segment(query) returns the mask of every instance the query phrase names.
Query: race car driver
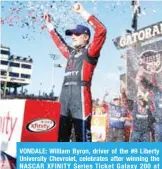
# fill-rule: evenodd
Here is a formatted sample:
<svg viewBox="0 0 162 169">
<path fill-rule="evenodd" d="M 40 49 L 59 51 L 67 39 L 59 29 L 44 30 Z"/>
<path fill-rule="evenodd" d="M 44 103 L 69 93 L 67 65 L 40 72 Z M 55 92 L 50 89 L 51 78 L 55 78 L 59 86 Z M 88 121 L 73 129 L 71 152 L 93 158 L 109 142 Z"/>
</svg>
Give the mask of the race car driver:
<svg viewBox="0 0 162 169">
<path fill-rule="evenodd" d="M 75 3 L 72 10 L 78 14 L 82 17 L 91 25 L 94 30 L 94 36 L 92 41 L 90 44 L 90 38 L 91 34 L 89 28 L 83 25 L 78 25 L 73 29 L 69 29 L 65 31 L 65 35 L 71 36 L 72 40 L 72 48 L 65 42 L 61 36 L 53 26 L 51 22 L 52 22 L 52 16 L 45 12 L 44 18 L 47 26 L 49 30 L 51 36 L 54 42 L 62 54 L 67 60 L 67 67 L 66 65 L 64 80 L 60 97 L 61 107 L 61 112 L 59 134 L 59 142 L 68 142 L 70 137 L 71 132 L 72 124 L 74 124 L 75 134 L 77 142 L 91 142 L 91 136 L 90 125 L 92 109 L 91 86 L 91 82 L 94 70 L 97 64 L 100 54 L 101 49 L 105 41 L 106 37 L 106 29 L 100 21 L 94 16 L 88 13 L 83 7 L 80 3 Z"/>
</svg>

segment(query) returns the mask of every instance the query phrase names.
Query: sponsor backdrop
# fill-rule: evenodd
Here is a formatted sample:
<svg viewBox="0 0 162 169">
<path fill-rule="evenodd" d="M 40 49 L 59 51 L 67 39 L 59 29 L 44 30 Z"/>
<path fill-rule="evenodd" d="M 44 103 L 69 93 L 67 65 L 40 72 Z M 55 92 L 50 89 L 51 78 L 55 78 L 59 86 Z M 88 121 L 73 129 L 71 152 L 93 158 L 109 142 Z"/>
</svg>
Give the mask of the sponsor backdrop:
<svg viewBox="0 0 162 169">
<path fill-rule="evenodd" d="M 144 28 L 140 29 L 135 32 L 133 32 L 117 38 L 113 40 L 114 43 L 118 50 L 119 49 L 125 49 L 126 53 L 125 57 L 126 61 L 126 70 L 127 68 L 126 77 L 126 83 L 128 98 L 135 101 L 138 90 L 137 87 L 135 80 L 137 72 L 138 71 L 140 62 L 142 61 L 142 65 L 145 73 L 145 77 L 146 77 L 152 82 L 153 77 L 156 81 L 157 85 L 162 85 L 162 81 L 159 79 L 162 79 L 162 22 L 159 22 Z M 140 90 L 144 90 L 142 89 L 140 88 Z"/>
<path fill-rule="evenodd" d="M 0 100 L 0 143 L 1 151 L 2 151 L 11 156 L 15 158 L 16 156 L 16 142 L 54 142 L 58 141 L 58 130 L 60 114 L 60 103 L 56 102 L 48 101 L 24 100 L 18 100 L 14 99 L 16 100 Z"/>
<path fill-rule="evenodd" d="M 133 100 L 137 98 L 136 97 L 138 91 L 137 86 L 135 81 L 136 75 L 138 71 L 140 62 L 140 60 L 143 60 L 144 64 L 143 62 L 144 76 L 151 82 L 153 82 L 153 78 L 155 78 L 158 85 L 162 85 L 162 80 L 161 82 L 162 76 L 162 40 L 160 41 L 151 43 L 140 47 L 136 49 L 128 50 L 127 51 L 127 86 L 128 98 Z M 156 73 L 151 73 L 154 72 Z"/>
</svg>

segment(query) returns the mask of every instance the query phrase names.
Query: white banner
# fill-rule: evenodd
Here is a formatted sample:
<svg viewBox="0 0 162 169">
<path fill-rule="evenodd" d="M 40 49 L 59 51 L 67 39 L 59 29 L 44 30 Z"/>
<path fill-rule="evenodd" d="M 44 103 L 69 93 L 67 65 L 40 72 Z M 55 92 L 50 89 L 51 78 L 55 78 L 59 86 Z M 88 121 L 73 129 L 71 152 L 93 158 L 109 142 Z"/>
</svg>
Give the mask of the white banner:
<svg viewBox="0 0 162 169">
<path fill-rule="evenodd" d="M 1 151 L 5 152 L 6 153 L 15 158 L 16 156 L 16 142 L 21 141 L 21 137 L 22 131 L 23 121 L 25 104 L 26 100 L 21 100 L 16 99 L 12 100 L 0 100 L 0 143 Z"/>
</svg>

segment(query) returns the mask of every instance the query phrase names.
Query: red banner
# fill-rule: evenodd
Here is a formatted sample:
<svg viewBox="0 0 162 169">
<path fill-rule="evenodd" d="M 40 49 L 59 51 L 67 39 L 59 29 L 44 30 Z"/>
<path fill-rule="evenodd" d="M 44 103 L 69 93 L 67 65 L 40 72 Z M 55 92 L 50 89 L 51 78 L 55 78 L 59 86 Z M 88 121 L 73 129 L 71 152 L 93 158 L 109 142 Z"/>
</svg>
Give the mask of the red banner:
<svg viewBox="0 0 162 169">
<path fill-rule="evenodd" d="M 24 114 L 24 119 L 22 131 L 21 141 L 24 142 L 54 142 L 58 141 L 59 120 L 60 116 L 60 103 L 56 102 L 46 101 L 41 101 L 27 100 L 26 103 Z"/>
</svg>

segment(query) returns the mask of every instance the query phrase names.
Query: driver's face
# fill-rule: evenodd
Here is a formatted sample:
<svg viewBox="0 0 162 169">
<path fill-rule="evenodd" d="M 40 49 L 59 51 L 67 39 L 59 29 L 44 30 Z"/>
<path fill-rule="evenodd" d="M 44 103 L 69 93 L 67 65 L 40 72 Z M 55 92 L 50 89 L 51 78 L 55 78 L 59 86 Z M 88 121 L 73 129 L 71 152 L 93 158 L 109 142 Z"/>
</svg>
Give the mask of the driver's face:
<svg viewBox="0 0 162 169">
<path fill-rule="evenodd" d="M 72 44 L 74 47 L 85 46 L 87 45 L 87 40 L 88 36 L 87 38 L 88 35 L 84 34 L 72 34 Z"/>
</svg>

